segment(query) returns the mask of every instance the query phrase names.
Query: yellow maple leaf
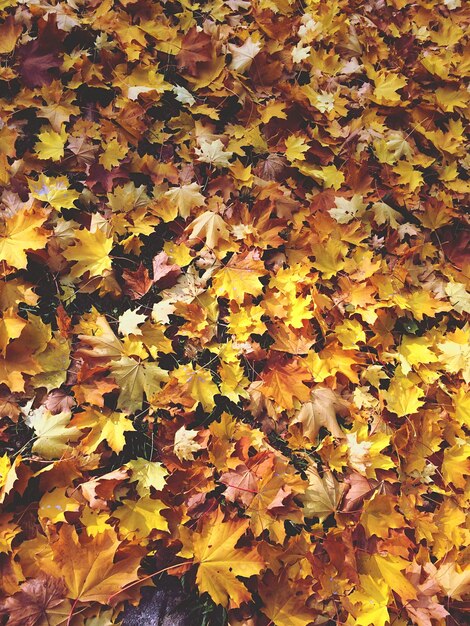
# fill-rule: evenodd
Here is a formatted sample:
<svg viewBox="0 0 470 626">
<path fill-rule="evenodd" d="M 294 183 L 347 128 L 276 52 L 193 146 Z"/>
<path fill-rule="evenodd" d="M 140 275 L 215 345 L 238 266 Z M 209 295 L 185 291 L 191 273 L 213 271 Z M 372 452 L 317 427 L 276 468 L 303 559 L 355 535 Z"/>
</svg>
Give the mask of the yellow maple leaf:
<svg viewBox="0 0 470 626">
<path fill-rule="evenodd" d="M 356 357 L 356 352 L 351 350 L 344 350 L 334 343 L 328 346 L 318 353 L 310 351 L 305 361 L 316 382 L 322 382 L 330 376 L 334 376 L 338 373 L 345 375 L 352 383 L 358 383 L 358 377 L 357 372 L 352 369 L 353 365 L 358 365 L 359 361 Z"/>
<path fill-rule="evenodd" d="M 41 406 L 30 413 L 26 418 L 26 423 L 35 430 L 36 438 L 33 444 L 32 451 L 46 459 L 50 459 L 59 458 L 68 447 L 68 442 L 76 440 L 83 433 L 71 423 L 71 414 L 68 410 L 54 415 L 43 406 Z"/>
<path fill-rule="evenodd" d="M 347 251 L 347 248 L 339 239 L 329 238 L 326 243 L 316 244 L 312 245 L 312 251 L 315 257 L 315 261 L 312 265 L 322 273 L 323 278 L 329 279 L 340 271 L 345 268 L 345 255 Z"/>
<path fill-rule="evenodd" d="M 114 531 L 110 530 L 89 538 L 85 533 L 78 536 L 73 525 L 63 524 L 58 533 L 58 539 L 51 544 L 54 562 L 50 565 L 58 567 L 68 589 L 67 596 L 73 599 L 78 599 L 84 602 L 98 602 L 102 604 L 114 604 L 118 601 L 116 592 L 129 583 L 138 580 L 137 571 L 140 565 L 142 554 L 140 550 L 129 551 L 120 558 L 116 560 L 116 554 L 120 545 Z"/>
<path fill-rule="evenodd" d="M 31 211 L 24 209 L 19 211 L 10 218 L 0 222 L 0 258 L 13 267 L 17 269 L 25 269 L 27 265 L 27 259 L 26 252 L 29 250 L 36 250 L 44 248 L 48 239 L 46 230 L 42 228 L 47 216 L 44 212 L 38 211 Z"/>
<path fill-rule="evenodd" d="M 59 161 L 64 155 L 64 148 L 67 137 L 65 126 L 62 125 L 59 132 L 52 130 L 47 130 L 38 134 L 39 141 L 35 144 L 35 151 L 40 159 L 50 159 L 53 161 Z"/>
<path fill-rule="evenodd" d="M 464 440 L 457 440 L 457 443 L 444 451 L 444 457 L 442 465 L 442 474 L 446 484 L 452 483 L 455 487 L 463 489 L 465 487 L 467 478 L 470 474 L 470 447 Z"/>
<path fill-rule="evenodd" d="M 291 163 L 295 161 L 302 161 L 306 159 L 304 153 L 308 151 L 309 147 L 304 137 L 299 136 L 295 135 L 290 135 L 285 141 L 286 150 L 285 154 L 287 158 Z"/>
<path fill-rule="evenodd" d="M 229 233 L 228 226 L 220 215 L 211 211 L 206 211 L 198 216 L 189 226 L 190 235 L 189 239 L 199 242 L 204 240 L 207 246 L 213 249 L 221 239 L 227 241 L 229 238 Z"/>
<path fill-rule="evenodd" d="M 77 512 L 80 508 L 79 501 L 67 496 L 66 489 L 65 487 L 60 487 L 44 494 L 40 500 L 38 514 L 39 518 L 43 520 L 48 518 L 52 523 L 63 522 L 68 522 L 64 514 L 68 512 Z"/>
<path fill-rule="evenodd" d="M 274 367 L 263 374 L 262 380 L 262 384 L 259 389 L 263 395 L 274 400 L 279 406 L 285 409 L 290 409 L 294 408 L 294 398 L 304 403 L 310 398 L 310 389 L 301 381 L 310 379 L 309 371 L 297 363 L 292 362 L 281 366 Z"/>
<path fill-rule="evenodd" d="M 264 567 L 264 561 L 255 549 L 242 548 L 236 549 L 235 545 L 248 528 L 248 520 L 237 520 L 223 521 L 224 515 L 219 509 L 210 516 L 205 516 L 205 520 L 201 531 L 192 535 L 194 562 L 198 564 L 196 582 L 201 593 L 208 592 L 215 603 L 225 606 L 238 607 L 241 603 L 250 599 L 251 595 L 237 576 L 248 577 L 259 574 Z"/>
<path fill-rule="evenodd" d="M 217 385 L 213 382 L 211 372 L 201 367 L 195 367 L 194 364 L 180 366 L 173 374 L 173 375 L 183 388 L 194 401 L 194 409 L 200 401 L 205 411 L 211 411 L 215 405 L 214 397 L 219 391 Z"/>
<path fill-rule="evenodd" d="M 101 533 L 111 530 L 111 526 L 108 522 L 109 517 L 109 513 L 103 512 L 86 507 L 80 515 L 80 520 L 84 527 L 88 536 L 93 537 Z"/>
<path fill-rule="evenodd" d="M 103 441 L 106 441 L 109 446 L 114 452 L 118 453 L 122 451 L 126 442 L 125 437 L 125 432 L 135 431 L 132 421 L 124 414 L 115 412 L 108 414 L 102 413 L 90 407 L 86 407 L 85 412 L 77 413 L 74 417 L 73 426 L 82 430 L 90 428 L 91 429 L 85 437 L 80 441 L 80 447 L 89 452 L 94 452 Z"/>
<path fill-rule="evenodd" d="M 359 574 L 360 587 L 347 597 L 349 601 L 356 605 L 352 612 L 356 616 L 355 626 L 383 626 L 390 621 L 388 609 L 389 589 L 387 584 L 374 576 Z"/>
<path fill-rule="evenodd" d="M 445 371 L 455 374 L 462 372 L 463 379 L 466 383 L 470 383 L 470 326 L 467 324 L 464 328 L 458 329 L 452 333 L 448 334 L 443 342 L 439 343 L 438 347 L 442 354 L 441 361 L 443 362 Z"/>
<path fill-rule="evenodd" d="M 460 387 L 457 391 L 453 396 L 452 399 L 454 410 L 454 417 L 457 422 L 461 425 L 465 425 L 467 428 L 470 427 L 470 395 L 469 391 L 464 387 Z"/>
<path fill-rule="evenodd" d="M 387 391 L 383 392 L 382 396 L 386 400 L 388 410 L 394 413 L 399 417 L 403 417 L 417 412 L 424 402 L 421 398 L 424 396 L 423 390 L 410 380 L 398 372 L 393 378 Z"/>
<path fill-rule="evenodd" d="M 71 269 L 69 274 L 72 279 L 79 277 L 88 272 L 91 277 L 100 276 L 107 270 L 111 270 L 112 266 L 112 261 L 109 254 L 113 246 L 113 237 L 109 238 L 99 229 L 92 233 L 88 230 L 84 229 L 76 232 L 75 237 L 76 241 L 74 245 L 69 247 L 63 251 L 63 255 L 68 261 L 75 262 Z"/>
<path fill-rule="evenodd" d="M 22 331 L 28 322 L 21 317 L 19 317 L 13 307 L 11 307 L 4 311 L 1 319 L 0 320 L 0 352 L 4 352 L 7 346 L 11 340 L 16 339 L 20 336 Z"/>
<path fill-rule="evenodd" d="M 380 71 L 374 77 L 375 88 L 373 94 L 373 100 L 379 104 L 395 104 L 400 103 L 402 96 L 396 92 L 407 84 L 407 80 L 404 76 L 390 72 Z"/>
<path fill-rule="evenodd" d="M 18 456 L 12 461 L 6 453 L 0 457 L 0 503 L 4 502 L 5 498 L 11 491 L 18 477 L 17 474 L 17 469 L 22 460 L 21 456 Z"/>
<path fill-rule="evenodd" d="M 136 489 L 140 496 L 144 497 L 150 494 L 151 487 L 158 491 L 162 490 L 165 484 L 165 480 L 168 475 L 168 471 L 164 468 L 162 464 L 158 462 L 152 462 L 142 458 L 138 458 L 128 462 L 125 466 L 131 470 L 132 474 L 131 482 L 137 481 Z"/>
<path fill-rule="evenodd" d="M 195 182 L 170 189 L 163 195 L 170 200 L 171 204 L 175 206 L 179 215 L 185 219 L 189 217 L 192 209 L 204 205 L 205 201 L 205 197 L 200 192 L 200 186 Z"/>
<path fill-rule="evenodd" d="M 157 530 L 168 531 L 168 521 L 161 515 L 160 511 L 168 507 L 161 501 L 152 499 L 148 497 L 140 497 L 137 501 L 127 500 L 122 500 L 122 506 L 112 513 L 112 516 L 120 520 L 119 529 L 119 535 L 124 539 L 136 539 L 150 541 L 149 537 L 153 530 Z"/>
<path fill-rule="evenodd" d="M 361 517 L 361 522 L 365 529 L 368 537 L 375 535 L 381 538 L 388 538 L 390 528 L 403 528 L 407 525 L 402 515 L 396 509 L 396 499 L 389 495 L 381 495 L 376 492 L 371 499 L 366 502 Z"/>
<path fill-rule="evenodd" d="M 399 184 L 408 186 L 411 192 L 415 192 L 417 188 L 421 187 L 424 181 L 422 174 L 419 170 L 415 169 L 412 164 L 406 161 L 399 161 L 399 163 L 394 167 L 394 171 L 398 174 L 399 178 Z"/>
<path fill-rule="evenodd" d="M 32 180 L 28 180 L 30 190 L 33 197 L 41 201 L 49 203 L 52 207 L 59 211 L 63 208 L 73 208 L 75 200 L 77 200 L 80 194 L 75 190 L 69 188 L 70 184 L 67 176 L 60 176 L 55 178 L 40 174 L 37 181 Z"/>
<path fill-rule="evenodd" d="M 226 297 L 238 303 L 243 303 L 246 293 L 256 297 L 262 293 L 263 286 L 259 280 L 266 272 L 263 262 L 255 259 L 248 255 L 240 256 L 234 255 L 227 264 L 214 274 L 213 281 L 213 288 L 216 295 L 220 297 Z"/>
<path fill-rule="evenodd" d="M 121 160 L 127 155 L 128 151 L 128 146 L 119 142 L 116 138 L 115 138 L 106 143 L 104 150 L 99 157 L 99 162 L 105 169 L 110 170 L 114 167 L 118 166 Z"/>
<path fill-rule="evenodd" d="M 382 432 L 368 433 L 367 425 L 363 424 L 359 424 L 354 426 L 353 430 L 346 434 L 347 447 L 347 451 L 349 459 L 349 465 L 358 472 L 370 478 L 376 478 L 376 469 L 389 469 L 395 467 L 394 461 L 388 456 L 380 452 L 390 445 L 391 436 Z"/>
<path fill-rule="evenodd" d="M 397 593 L 402 601 L 416 599 L 417 592 L 414 586 L 402 572 L 405 570 L 409 563 L 400 557 L 391 555 L 383 556 L 375 554 L 367 558 L 366 563 L 366 568 L 369 574 L 376 580 L 383 579 L 390 589 Z"/>
<path fill-rule="evenodd" d="M 425 337 L 404 336 L 398 351 L 403 374 L 407 375 L 411 371 L 414 366 L 424 364 L 434 363 L 438 361 L 438 357 L 430 348 L 430 341 L 428 337 L 424 336 Z"/>
</svg>

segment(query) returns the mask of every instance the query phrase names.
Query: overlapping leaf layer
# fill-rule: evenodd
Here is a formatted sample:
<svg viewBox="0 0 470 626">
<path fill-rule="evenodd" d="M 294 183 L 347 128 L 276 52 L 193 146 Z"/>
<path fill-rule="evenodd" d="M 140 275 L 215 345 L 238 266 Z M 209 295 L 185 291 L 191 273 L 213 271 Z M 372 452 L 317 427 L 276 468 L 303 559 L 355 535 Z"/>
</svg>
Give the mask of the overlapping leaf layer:
<svg viewBox="0 0 470 626">
<path fill-rule="evenodd" d="M 231 626 L 384 625 L 432 626 L 463 623 L 469 580 L 466 516 L 469 490 L 470 360 L 469 225 L 464 211 L 470 163 L 464 135 L 468 122 L 468 16 L 462 0 L 329 0 L 201 0 L 0 0 L 0 259 L 0 440 L 0 531 L 1 611 L 8 626 L 102 626 L 118 623 L 125 603 L 138 604 L 142 588 L 158 582 L 160 573 L 178 577 L 201 595 L 207 609 L 221 605 Z"/>
</svg>

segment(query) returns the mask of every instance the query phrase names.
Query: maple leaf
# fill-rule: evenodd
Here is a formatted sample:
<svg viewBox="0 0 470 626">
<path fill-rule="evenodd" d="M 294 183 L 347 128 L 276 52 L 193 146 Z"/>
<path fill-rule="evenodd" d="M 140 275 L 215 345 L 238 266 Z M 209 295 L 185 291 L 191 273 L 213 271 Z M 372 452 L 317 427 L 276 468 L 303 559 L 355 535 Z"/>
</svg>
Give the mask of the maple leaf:
<svg viewBox="0 0 470 626">
<path fill-rule="evenodd" d="M 336 208 L 330 209 L 328 212 L 339 224 L 347 224 L 357 216 L 362 214 L 367 205 L 363 203 L 362 198 L 359 194 L 355 194 L 350 200 L 340 197 L 335 199 Z"/>
<path fill-rule="evenodd" d="M 17 470 L 21 462 L 21 457 L 17 456 L 12 462 L 6 453 L 0 457 L 0 503 L 3 503 L 6 497 L 12 490 L 18 477 Z"/>
<path fill-rule="evenodd" d="M 116 336 L 112 330 L 108 322 L 104 316 L 100 315 L 95 318 L 95 328 L 92 335 L 86 335 L 82 334 L 78 336 L 82 343 L 90 346 L 90 348 L 80 347 L 80 354 L 90 357 L 109 359 L 119 359 L 124 353 L 124 348 L 121 342 Z"/>
<path fill-rule="evenodd" d="M 470 327 L 468 324 L 462 329 L 457 329 L 454 333 L 448 334 L 445 341 L 437 345 L 442 354 L 441 359 L 443 361 L 445 370 L 451 373 L 457 373 L 462 372 L 462 376 L 465 382 L 470 382 Z"/>
<path fill-rule="evenodd" d="M 45 247 L 48 239 L 47 231 L 42 227 L 48 215 L 42 212 L 35 212 L 23 209 L 9 219 L 0 222 L 0 257 L 12 267 L 19 269 L 26 269 L 27 261 L 26 251 L 30 250 L 37 250 Z"/>
<path fill-rule="evenodd" d="M 444 560 L 439 565 L 435 575 L 438 582 L 448 597 L 459 599 L 463 599 L 468 593 L 470 586 L 470 568 L 462 566 L 457 563 L 455 563 Z"/>
<path fill-rule="evenodd" d="M 128 551 L 121 559 L 114 562 L 115 557 L 120 545 L 113 531 L 107 531 L 90 538 L 83 534 L 78 536 L 73 526 L 63 525 L 58 534 L 58 540 L 51 544 L 54 561 L 59 567 L 67 588 L 67 596 L 71 599 L 115 605 L 118 601 L 118 592 L 127 584 L 138 580 L 137 571 L 140 565 L 142 554 L 140 550 Z"/>
<path fill-rule="evenodd" d="M 423 390 L 406 377 L 396 375 L 393 379 L 387 391 L 382 394 L 387 403 L 387 408 L 401 417 L 415 413 L 424 403 L 421 398 L 424 396 Z"/>
<path fill-rule="evenodd" d="M 470 293 L 466 290 L 465 285 L 461 283 L 457 283 L 452 281 L 445 286 L 445 291 L 450 300 L 451 304 L 458 313 L 464 313 L 462 312 L 470 313 Z"/>
<path fill-rule="evenodd" d="M 160 383 L 168 378 L 168 373 L 160 368 L 156 362 L 140 362 L 124 355 L 118 360 L 113 361 L 110 367 L 112 376 L 120 388 L 117 407 L 129 414 L 141 408 L 143 400 L 144 393 L 149 401 L 157 393 L 160 388 Z"/>
<path fill-rule="evenodd" d="M 403 573 L 408 564 L 402 557 L 388 555 L 384 556 L 376 554 L 367 559 L 367 563 L 366 568 L 369 572 L 376 580 L 382 578 L 386 583 L 390 589 L 397 593 L 405 601 L 417 598 L 417 592 L 415 588 Z"/>
<path fill-rule="evenodd" d="M 396 511 L 393 499 L 388 496 L 382 495 L 375 493 L 372 498 L 368 500 L 361 515 L 361 522 L 365 529 L 368 536 L 376 535 L 378 537 L 387 538 L 390 528 L 402 528 L 407 525 L 402 515 Z"/>
<path fill-rule="evenodd" d="M 11 340 L 16 339 L 20 336 L 27 323 L 26 321 L 17 315 L 12 307 L 3 313 L 3 316 L 0 320 L 0 352 L 5 352 L 7 346 Z"/>
<path fill-rule="evenodd" d="M 221 216 L 210 211 L 207 211 L 203 213 L 190 224 L 189 229 L 191 231 L 190 240 L 202 241 L 202 237 L 204 237 L 206 245 L 211 248 L 215 248 L 220 239 L 228 240 L 229 236 L 229 231 L 227 225 Z"/>
<path fill-rule="evenodd" d="M 75 278 L 80 277 L 87 272 L 92 276 L 101 276 L 103 272 L 112 268 L 112 261 L 109 255 L 113 246 L 113 237 L 109 238 L 101 230 L 97 230 L 93 233 L 85 229 L 75 233 L 75 237 L 76 241 L 74 245 L 67 248 L 62 254 L 68 261 L 75 262 L 70 271 L 70 277 Z"/>
<path fill-rule="evenodd" d="M 315 442 L 321 427 L 328 429 L 334 437 L 342 438 L 345 436 L 338 424 L 336 416 L 337 413 L 343 416 L 347 415 L 349 412 L 348 404 L 332 390 L 328 388 L 319 386 L 312 389 L 310 401 L 305 403 L 297 415 L 291 422 L 291 424 L 301 424 L 303 433 L 310 441 Z"/>
<path fill-rule="evenodd" d="M 117 486 L 121 485 L 123 481 L 127 480 L 129 476 L 128 471 L 121 467 L 120 469 L 112 471 L 98 477 L 81 483 L 80 486 L 81 493 L 92 509 L 102 510 L 100 509 L 108 510 L 108 500 L 114 500 L 114 492 Z"/>
<path fill-rule="evenodd" d="M 457 440 L 457 445 L 447 448 L 444 452 L 444 457 L 442 465 L 442 474 L 445 481 L 448 484 L 452 483 L 455 487 L 463 489 L 466 484 L 466 479 L 470 474 L 470 447 L 462 440 Z"/>
<path fill-rule="evenodd" d="M 139 494 L 142 497 L 149 495 L 151 488 L 153 488 L 158 491 L 162 490 L 165 485 L 165 479 L 169 472 L 163 467 L 161 463 L 155 462 L 151 462 L 141 458 L 140 458 L 127 462 L 126 467 L 130 469 L 132 473 L 132 481 L 137 481 L 137 485 L 136 487 Z"/>
<path fill-rule="evenodd" d="M 173 188 L 165 192 L 164 196 L 170 200 L 170 202 L 176 206 L 178 211 L 179 215 L 185 219 L 190 216 L 192 209 L 205 205 L 205 197 L 200 192 L 200 186 L 194 182 L 192 183 Z"/>
<path fill-rule="evenodd" d="M 70 411 L 65 411 L 54 415 L 43 406 L 30 412 L 27 416 L 25 421 L 29 427 L 33 428 L 36 434 L 36 439 L 33 444 L 32 451 L 46 459 L 50 459 L 59 458 L 67 448 L 70 441 L 74 441 L 79 437 L 81 433 L 79 429 L 70 424 L 71 416 Z"/>
<path fill-rule="evenodd" d="M 174 443 L 174 452 L 180 461 L 187 460 L 191 461 L 194 460 L 194 453 L 200 450 L 203 446 L 194 439 L 198 436 L 199 432 L 195 430 L 187 429 L 183 426 L 175 432 Z"/>
<path fill-rule="evenodd" d="M 272 622 L 278 626 L 307 626 L 315 621 L 317 617 L 317 612 L 305 606 L 305 594 L 300 592 L 292 593 L 290 583 L 285 574 L 281 574 L 277 580 L 272 575 L 266 577 L 266 582 L 261 583 L 259 590 L 260 596 L 263 602 L 262 611 Z"/>
<path fill-rule="evenodd" d="M 348 597 L 356 606 L 354 613 L 356 617 L 355 623 L 361 626 L 383 626 L 390 621 L 388 609 L 389 590 L 387 584 L 379 578 L 375 578 L 369 575 L 364 575 L 360 574 L 359 577 L 361 585 L 361 589 L 356 590 Z"/>
<path fill-rule="evenodd" d="M 175 378 L 194 401 L 193 408 L 200 402 L 206 412 L 215 406 L 214 397 L 219 391 L 217 385 L 214 383 L 210 372 L 203 368 L 196 367 L 192 364 L 179 367 L 174 373 Z"/>
<path fill-rule="evenodd" d="M 126 442 L 124 433 L 136 431 L 131 421 L 123 413 L 112 413 L 108 415 L 87 407 L 85 412 L 75 414 L 73 421 L 74 427 L 81 430 L 91 428 L 89 432 L 80 442 L 81 447 L 91 452 L 95 451 L 102 441 L 106 441 L 109 446 L 114 452 L 118 453 L 122 451 Z"/>
<path fill-rule="evenodd" d="M 122 505 L 111 515 L 119 520 L 119 533 L 124 538 L 132 539 L 139 538 L 141 539 L 149 537 L 153 530 L 157 530 L 168 531 L 168 521 L 159 513 L 167 507 L 163 502 L 146 497 L 140 497 L 137 501 L 127 500 L 123 500 Z"/>
<path fill-rule="evenodd" d="M 200 147 L 196 148 L 195 152 L 199 161 L 218 167 L 230 167 L 230 159 L 234 153 L 224 150 L 224 145 L 220 139 L 216 139 L 211 141 L 205 140 L 201 140 Z"/>
<path fill-rule="evenodd" d="M 243 464 L 240 464 L 235 469 L 221 474 L 219 481 L 227 486 L 224 492 L 226 499 L 232 502 L 240 502 L 247 506 L 249 506 L 258 490 L 256 477 L 250 468 Z"/>
<path fill-rule="evenodd" d="M 254 42 L 249 36 L 241 46 L 237 46 L 229 43 L 228 48 L 232 56 L 229 68 L 241 73 L 242 73 L 251 67 L 253 60 L 260 51 L 262 47 L 260 43 Z"/>
<path fill-rule="evenodd" d="M 151 289 L 153 282 L 150 277 L 147 269 L 141 262 L 135 271 L 124 269 L 122 275 L 125 282 L 124 293 L 134 300 L 139 300 Z"/>
<path fill-rule="evenodd" d="M 122 335 L 127 336 L 130 334 L 141 335 L 142 333 L 141 328 L 140 330 L 139 325 L 145 322 L 147 318 L 146 314 L 139 314 L 134 310 L 128 309 L 121 315 L 119 319 L 118 332 Z"/>
<path fill-rule="evenodd" d="M 100 155 L 98 161 L 106 170 L 110 170 L 114 167 L 118 166 L 121 160 L 127 155 L 128 151 L 127 146 L 121 143 L 116 139 L 113 139 L 105 145 L 104 151 Z"/>
<path fill-rule="evenodd" d="M 266 396 L 271 397 L 282 407 L 286 409 L 292 409 L 294 406 L 294 397 L 302 402 L 306 402 L 310 395 L 310 389 L 301 381 L 310 379 L 308 373 L 298 364 L 291 362 L 285 365 L 281 365 L 274 367 L 269 371 L 263 375 L 263 383 L 259 390 Z"/>
<path fill-rule="evenodd" d="M 286 150 L 285 155 L 290 162 L 292 163 L 297 160 L 304 161 L 305 157 L 304 153 L 308 151 L 309 147 L 304 138 L 300 136 L 291 135 L 287 138 L 285 142 Z"/>
<path fill-rule="evenodd" d="M 213 287 L 217 296 L 227 297 L 238 303 L 243 303 L 246 293 L 257 297 L 262 291 L 263 287 L 259 279 L 266 274 L 266 270 L 262 261 L 257 260 L 250 254 L 244 254 L 239 256 L 235 255 L 229 260 L 229 262 L 216 272 L 213 278 Z"/>
<path fill-rule="evenodd" d="M 59 161 L 64 155 L 64 146 L 67 139 L 67 135 L 64 127 L 62 127 L 59 132 L 52 130 L 48 131 L 48 130 L 42 132 L 38 134 L 38 143 L 36 143 L 35 148 L 36 153 L 40 159 L 50 159 L 53 161 Z"/>
<path fill-rule="evenodd" d="M 175 283 L 177 278 L 181 273 L 181 269 L 177 264 L 168 264 L 168 255 L 163 251 L 154 257 L 152 262 L 153 276 L 154 283 L 161 289 L 167 288 L 171 286 Z"/>
<path fill-rule="evenodd" d="M 394 228 L 398 228 L 400 222 L 402 218 L 401 214 L 385 203 L 383 202 L 377 202 L 372 205 L 372 209 L 374 212 L 374 218 L 377 224 L 381 225 L 387 222 Z"/>
<path fill-rule="evenodd" d="M 345 248 L 344 244 L 340 241 L 336 239 L 331 238 L 324 244 L 316 244 L 312 245 L 312 250 L 315 257 L 314 267 L 320 271 L 325 279 L 329 279 L 346 267 L 344 258 Z"/>
<path fill-rule="evenodd" d="M 23 29 L 21 24 L 15 23 L 14 15 L 8 15 L 8 16 L 1 26 L 0 29 L 0 54 L 11 53 L 15 47 L 17 40 Z"/>
<path fill-rule="evenodd" d="M 306 491 L 300 498 L 303 504 L 303 512 L 306 517 L 318 517 L 321 523 L 332 513 L 336 512 L 343 490 L 341 486 L 336 480 L 331 471 L 326 471 L 321 477 L 315 467 L 309 467 L 306 472 L 309 485 Z"/>
<path fill-rule="evenodd" d="M 181 44 L 181 51 L 176 55 L 176 59 L 179 69 L 185 68 L 192 76 L 197 75 L 198 69 L 198 65 L 211 60 L 212 56 L 212 40 L 210 36 L 204 32 L 200 32 L 194 25 L 185 35 Z"/>
<path fill-rule="evenodd" d="M 53 71 L 61 66 L 61 61 L 59 57 L 60 41 L 59 32 L 51 27 L 47 26 L 36 40 L 30 41 L 19 48 L 20 70 L 21 77 L 27 87 L 32 88 L 43 85 L 49 85 L 53 79 L 53 75 L 49 72 Z M 51 21 L 47 23 L 52 26 L 53 22 Z"/>
<path fill-rule="evenodd" d="M 401 96 L 396 92 L 407 84 L 407 79 L 404 77 L 394 73 L 382 71 L 379 71 L 374 78 L 375 87 L 373 97 L 378 104 L 395 104 L 401 100 Z"/>
<path fill-rule="evenodd" d="M 464 2 L 449 0 L 432 14 L 418 3 L 395 2 L 400 19 L 390 20 L 390 6 L 371 15 L 369 4 L 229 0 L 199 7 L 191 2 L 35 2 L 0 0 L 0 36 L 2 103 L 0 133 L 0 439 L 11 457 L 0 456 L 0 531 L 2 616 L 23 626 L 115 624 L 126 602 L 138 605 L 140 589 L 154 570 L 180 575 L 194 568 L 188 583 L 230 608 L 229 620 L 300 626 L 330 620 L 353 626 L 377 626 L 409 620 L 421 626 L 445 621 L 449 611 L 460 616 L 469 579 L 465 564 L 465 491 L 470 470 L 465 435 L 469 423 L 470 329 L 467 323 L 470 232 L 464 204 L 469 166 L 465 142 L 469 97 L 462 78 L 466 68 Z M 141 558 L 149 567 L 141 583 L 136 572 Z"/>
<path fill-rule="evenodd" d="M 43 573 L 37 578 L 29 579 L 21 585 L 20 591 L 3 601 L 0 612 L 9 616 L 8 626 L 41 626 L 45 624 L 52 626 L 58 626 L 66 620 L 70 610 L 69 602 L 64 601 L 67 589 L 63 581 Z"/>
<path fill-rule="evenodd" d="M 30 190 L 33 197 L 41 201 L 46 202 L 59 211 L 64 208 L 72 208 L 75 202 L 79 197 L 79 193 L 73 189 L 70 189 L 70 184 L 67 176 L 51 177 L 41 174 L 37 181 L 33 180 L 28 180 Z"/>
<path fill-rule="evenodd" d="M 218 510 L 205 519 L 202 529 L 193 535 L 193 545 L 194 561 L 198 566 L 196 577 L 196 582 L 201 593 L 207 591 L 215 603 L 225 606 L 238 607 L 243 601 L 247 601 L 251 597 L 245 586 L 239 581 L 238 576 L 247 577 L 260 573 L 264 567 L 264 561 L 255 549 L 239 548 L 234 547 L 248 528 L 248 520 L 233 520 L 224 522 L 222 512 Z"/>
</svg>

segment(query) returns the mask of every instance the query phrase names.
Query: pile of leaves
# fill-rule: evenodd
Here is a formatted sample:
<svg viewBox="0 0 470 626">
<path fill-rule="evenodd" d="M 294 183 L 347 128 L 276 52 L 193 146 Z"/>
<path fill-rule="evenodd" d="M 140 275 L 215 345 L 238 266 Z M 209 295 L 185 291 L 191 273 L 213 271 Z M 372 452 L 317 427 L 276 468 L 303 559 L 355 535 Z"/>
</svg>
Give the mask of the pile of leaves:
<svg viewBox="0 0 470 626">
<path fill-rule="evenodd" d="M 470 67 L 466 34 L 469 17 L 462 0 L 224 0 L 0 0 L 0 276 L 0 503 L 1 614 L 8 626 L 104 626 L 118 623 L 124 606 L 139 603 L 143 588 L 161 583 L 161 575 L 176 577 L 233 626 L 462 624 L 470 579 L 465 514 L 469 493 L 470 359 L 469 224 L 464 210 L 470 167 L 465 139 L 470 95 L 464 81 Z"/>
</svg>

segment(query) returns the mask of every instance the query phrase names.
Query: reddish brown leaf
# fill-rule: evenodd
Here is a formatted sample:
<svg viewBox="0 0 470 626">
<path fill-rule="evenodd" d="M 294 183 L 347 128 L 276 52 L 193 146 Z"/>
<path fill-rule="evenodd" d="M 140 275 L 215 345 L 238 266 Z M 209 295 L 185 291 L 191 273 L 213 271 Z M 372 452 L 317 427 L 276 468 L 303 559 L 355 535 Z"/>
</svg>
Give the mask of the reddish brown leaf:
<svg viewBox="0 0 470 626">
<path fill-rule="evenodd" d="M 8 626 L 34 626 L 40 622 L 49 625 L 48 612 L 58 606 L 63 602 L 67 589 L 62 579 L 58 579 L 48 575 L 44 575 L 29 580 L 22 585 L 20 591 L 5 600 L 0 611 L 5 615 L 9 615 Z"/>
<path fill-rule="evenodd" d="M 182 48 L 176 57 L 177 63 L 180 69 L 185 68 L 191 74 L 196 76 L 198 64 L 209 61 L 212 56 L 212 41 L 210 36 L 203 32 L 198 32 L 195 26 L 188 31 L 183 39 Z"/>
<path fill-rule="evenodd" d="M 137 270 L 133 271 L 125 269 L 123 271 L 122 276 L 125 283 L 124 289 L 124 293 L 129 296 L 133 300 L 137 300 L 141 298 L 149 291 L 152 286 L 153 282 L 150 278 L 147 268 L 141 263 L 140 263 Z"/>
</svg>

